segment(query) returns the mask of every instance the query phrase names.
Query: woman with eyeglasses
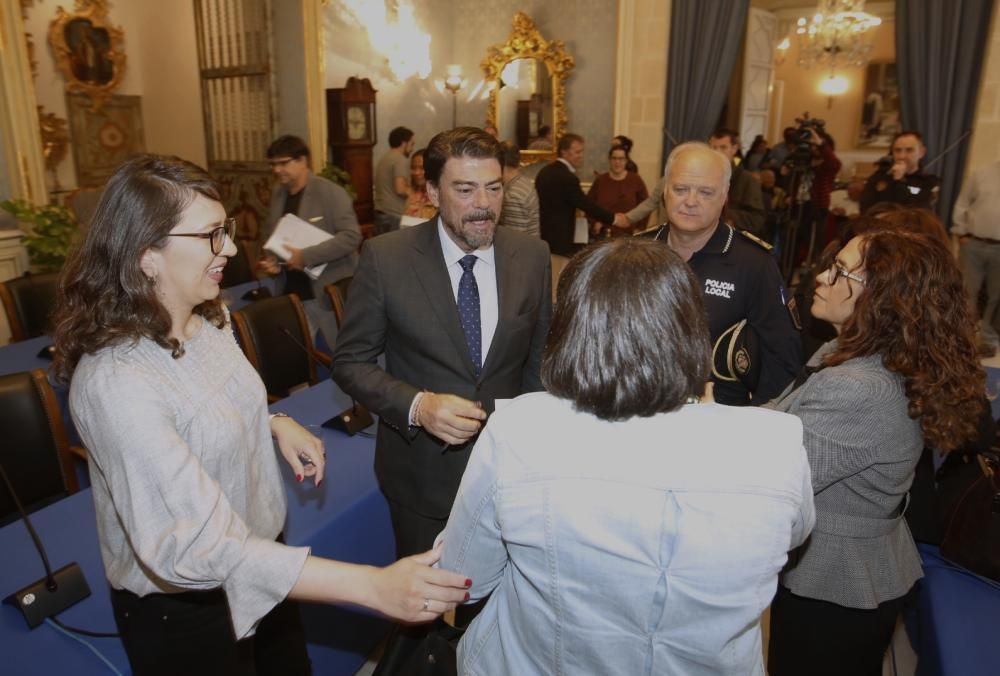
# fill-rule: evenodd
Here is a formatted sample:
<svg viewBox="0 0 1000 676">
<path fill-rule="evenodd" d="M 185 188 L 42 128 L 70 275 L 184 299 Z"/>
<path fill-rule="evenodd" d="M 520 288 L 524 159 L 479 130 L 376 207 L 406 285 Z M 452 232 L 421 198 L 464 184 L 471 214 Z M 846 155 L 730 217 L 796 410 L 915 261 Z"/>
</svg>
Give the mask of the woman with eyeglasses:
<svg viewBox="0 0 1000 676">
<path fill-rule="evenodd" d="M 288 417 L 268 416 L 264 386 L 237 346 L 219 295 L 224 266 L 236 252 L 233 227 L 220 202 L 218 187 L 205 171 L 179 158 L 143 155 L 124 163 L 109 180 L 85 238 L 64 267 L 55 336 L 55 374 L 70 385 L 70 407 L 74 422 L 89 452 L 89 466 L 101 548 L 119 632 L 134 674 L 308 674 L 310 669 L 299 612 L 290 599 L 363 605 L 407 621 L 429 621 L 465 597 L 465 577 L 428 567 L 437 559 L 433 552 L 405 559 L 383 570 L 313 557 L 307 547 L 290 547 L 281 543 L 287 505 L 272 437 L 299 480 L 311 476 L 318 486 L 325 470 L 322 443 Z"/>
<path fill-rule="evenodd" d="M 915 468 L 925 445 L 950 452 L 976 436 L 977 416 L 983 405 L 985 375 L 977 360 L 971 320 L 963 296 L 962 277 L 952 255 L 939 239 L 928 235 L 895 230 L 867 232 L 848 241 L 828 269 L 818 274 L 811 314 L 832 324 L 838 337 L 819 349 L 795 383 L 768 406 L 798 416 L 802 421 L 816 504 L 816 526 L 806 543 L 791 554 L 772 605 L 768 669 L 771 675 L 878 675 L 905 595 L 922 575 L 920 558 L 903 516 Z"/>
</svg>

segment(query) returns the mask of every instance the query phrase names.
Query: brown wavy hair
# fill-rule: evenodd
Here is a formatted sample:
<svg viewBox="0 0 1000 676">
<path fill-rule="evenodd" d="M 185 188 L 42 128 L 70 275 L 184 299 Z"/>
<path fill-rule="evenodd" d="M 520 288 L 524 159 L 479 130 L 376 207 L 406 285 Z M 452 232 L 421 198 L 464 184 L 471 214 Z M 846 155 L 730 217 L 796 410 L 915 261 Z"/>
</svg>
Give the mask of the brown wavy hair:
<svg viewBox="0 0 1000 676">
<path fill-rule="evenodd" d="M 968 440 L 975 438 L 977 416 L 985 402 L 985 373 L 978 360 L 974 332 L 975 325 L 966 302 L 962 276 L 949 250 L 935 236 L 918 233 L 886 230 L 861 235 L 861 251 L 866 284 L 856 301 L 853 313 L 843 325 L 836 350 L 823 359 L 826 366 L 838 365 L 852 358 L 879 354 L 886 368 L 903 376 L 908 402 L 908 415 L 920 421 L 926 445 L 945 451 L 955 450 Z"/>
<path fill-rule="evenodd" d="M 111 345 L 146 338 L 170 351 L 175 359 L 183 356 L 183 345 L 170 335 L 171 317 L 157 297 L 154 285 L 140 269 L 140 258 L 148 249 L 162 249 L 168 242 L 167 234 L 173 229 L 198 193 L 217 202 L 220 198 L 218 186 L 205 170 L 180 158 L 146 154 L 131 159 L 120 165 L 108 181 L 84 239 L 70 256 L 62 272 L 54 324 L 54 375 L 59 382 L 67 383 L 81 357 Z M 225 325 L 225 316 L 221 301 L 217 299 L 199 304 L 193 311 L 220 328 Z"/>
</svg>

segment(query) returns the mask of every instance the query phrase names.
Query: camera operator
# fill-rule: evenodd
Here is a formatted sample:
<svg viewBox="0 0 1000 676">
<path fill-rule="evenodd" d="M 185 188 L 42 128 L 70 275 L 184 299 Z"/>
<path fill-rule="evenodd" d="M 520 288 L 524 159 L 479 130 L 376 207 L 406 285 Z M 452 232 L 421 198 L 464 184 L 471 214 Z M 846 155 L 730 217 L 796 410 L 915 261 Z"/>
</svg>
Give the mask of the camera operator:
<svg viewBox="0 0 1000 676">
<path fill-rule="evenodd" d="M 793 208 L 798 205 L 800 215 L 796 229 L 796 250 L 791 253 L 797 263 L 803 260 L 811 260 L 813 253 L 825 243 L 825 226 L 830 205 L 830 196 L 838 173 L 842 165 L 834 150 L 834 139 L 824 130 L 824 120 L 798 117 L 799 126 L 796 133 L 800 143 L 781 167 L 782 175 L 790 177 L 789 193 Z"/>
<path fill-rule="evenodd" d="M 873 205 L 880 202 L 896 203 L 909 208 L 923 208 L 932 209 L 937 197 L 940 180 L 939 176 L 922 172 L 919 165 L 926 152 L 921 135 L 915 131 L 902 131 L 894 137 L 891 147 L 891 156 L 879 160 L 877 171 L 866 181 L 860 202 L 862 215 Z"/>
</svg>

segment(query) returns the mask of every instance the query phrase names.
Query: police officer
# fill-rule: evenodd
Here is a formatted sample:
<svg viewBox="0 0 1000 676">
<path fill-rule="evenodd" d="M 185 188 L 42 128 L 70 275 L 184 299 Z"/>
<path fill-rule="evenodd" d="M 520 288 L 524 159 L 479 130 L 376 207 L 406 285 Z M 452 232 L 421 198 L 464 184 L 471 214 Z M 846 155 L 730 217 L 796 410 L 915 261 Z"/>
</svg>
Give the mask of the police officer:
<svg viewBox="0 0 1000 676">
<path fill-rule="evenodd" d="M 792 381 L 802 365 L 801 343 L 777 265 L 762 241 L 737 230 L 720 218 L 727 199 L 731 168 L 729 160 L 703 143 L 689 142 L 677 146 L 669 156 L 665 169 L 666 182 L 664 196 L 668 222 L 661 230 L 660 237 L 689 264 L 702 283 L 711 339 L 715 347 L 714 396 L 718 402 L 731 405 L 762 404 L 775 397 Z"/>
<path fill-rule="evenodd" d="M 876 203 L 883 202 L 897 203 L 906 207 L 932 209 L 937 197 L 940 181 L 938 176 L 921 171 L 919 164 L 926 153 L 921 134 L 915 131 L 903 131 L 895 136 L 891 145 L 892 164 L 884 166 L 878 170 L 866 181 L 860 201 L 861 214 L 865 212 Z"/>
</svg>

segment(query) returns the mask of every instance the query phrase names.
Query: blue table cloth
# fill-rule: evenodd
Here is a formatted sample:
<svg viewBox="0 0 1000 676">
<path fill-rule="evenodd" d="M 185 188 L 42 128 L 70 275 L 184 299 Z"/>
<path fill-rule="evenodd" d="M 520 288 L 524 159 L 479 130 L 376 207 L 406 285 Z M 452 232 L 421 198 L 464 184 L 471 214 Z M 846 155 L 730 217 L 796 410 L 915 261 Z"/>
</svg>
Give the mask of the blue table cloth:
<svg viewBox="0 0 1000 676">
<path fill-rule="evenodd" d="M 322 430 L 328 461 L 325 480 L 319 488 L 297 483 L 282 459 L 281 463 L 288 496 L 288 518 L 285 534 L 290 545 L 310 545 L 315 555 L 382 566 L 394 560 L 394 547 L 387 505 L 377 487 L 373 470 L 374 442 L 370 437 L 350 437 L 331 430 Z M 32 514 L 32 519 L 47 549 L 53 569 L 74 561 L 82 566 L 93 595 L 60 615 L 64 623 L 95 631 L 116 631 L 97 540 L 95 514 L 89 489 Z M 84 646 L 45 625 L 29 631 L 19 611 L 5 604 L 0 609 L 0 673 L 22 676 L 109 674 L 107 668 Z M 304 604 L 303 609 L 309 652 L 316 674 L 354 674 L 391 624 L 387 621 L 357 609 Z M 43 576 L 43 569 L 23 523 L 17 522 L 0 530 L 0 595 L 7 595 Z M 351 403 L 329 380 L 272 405 L 272 411 L 285 411 L 304 424 L 319 424 Z M 124 673 L 129 673 L 127 660 L 119 639 L 88 639 Z"/>
</svg>

